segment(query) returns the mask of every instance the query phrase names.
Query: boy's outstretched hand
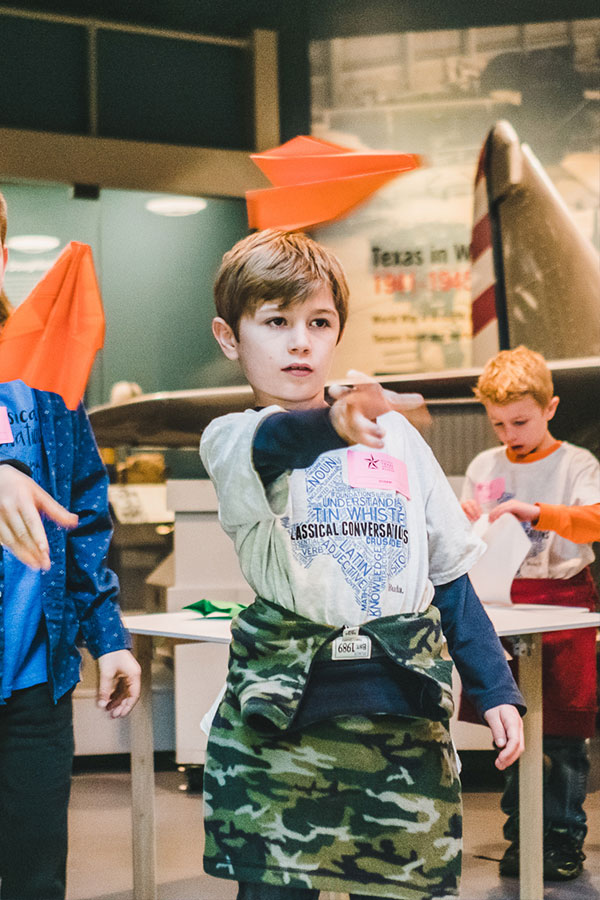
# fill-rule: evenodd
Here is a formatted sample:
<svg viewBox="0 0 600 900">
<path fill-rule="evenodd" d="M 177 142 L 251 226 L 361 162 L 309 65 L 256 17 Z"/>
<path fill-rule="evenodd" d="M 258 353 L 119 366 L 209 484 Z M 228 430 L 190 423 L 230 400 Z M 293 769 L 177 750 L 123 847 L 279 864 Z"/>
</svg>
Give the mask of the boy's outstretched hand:
<svg viewBox="0 0 600 900">
<path fill-rule="evenodd" d="M 32 568 L 48 570 L 50 566 L 49 549 L 46 535 L 41 518 L 42 513 L 52 519 L 61 526 L 67 528 L 74 528 L 78 522 L 78 517 L 71 513 L 58 503 L 32 479 L 9 464 L 0 465 L 0 544 L 4 545 L 21 561 Z"/>
<path fill-rule="evenodd" d="M 516 707 L 512 705 L 504 704 L 488 709 L 484 714 L 487 723 L 490 728 L 495 745 L 500 751 L 495 762 L 496 767 L 500 770 L 504 770 L 519 758 L 524 749 L 524 740 L 522 719 Z"/>
<path fill-rule="evenodd" d="M 99 674 L 99 681 L 97 695 L 97 705 L 107 710 L 113 718 L 126 716 L 134 706 L 139 698 L 141 683 L 141 671 L 139 663 L 128 649 L 123 649 L 104 654 L 98 658 Z"/>
<path fill-rule="evenodd" d="M 431 424 L 431 418 L 422 395 L 417 393 L 401 393 L 383 388 L 374 378 L 356 370 L 349 370 L 346 375 L 353 386 L 331 385 L 328 389 L 330 395 L 336 401 L 331 408 L 330 415 L 332 424 L 337 433 L 349 444 L 359 443 L 379 449 L 383 448 L 385 432 L 376 422 L 378 416 L 393 410 L 402 413 L 416 428 L 422 428 Z"/>
<path fill-rule="evenodd" d="M 376 422 L 376 417 L 393 409 L 380 384 L 374 383 L 360 384 L 351 388 L 339 385 L 332 385 L 329 389 L 330 396 L 336 399 L 330 409 L 331 423 L 339 436 L 349 444 L 362 444 L 378 449 L 384 446 L 384 430 Z"/>
</svg>

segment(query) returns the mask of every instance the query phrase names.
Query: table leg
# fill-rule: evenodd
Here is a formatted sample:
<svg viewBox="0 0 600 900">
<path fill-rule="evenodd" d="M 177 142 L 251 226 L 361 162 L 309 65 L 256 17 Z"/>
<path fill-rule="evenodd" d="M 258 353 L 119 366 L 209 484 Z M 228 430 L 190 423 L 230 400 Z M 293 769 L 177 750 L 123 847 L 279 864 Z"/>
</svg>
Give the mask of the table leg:
<svg viewBox="0 0 600 900">
<path fill-rule="evenodd" d="M 543 770 L 542 729 L 542 634 L 523 635 L 524 651 L 519 657 L 519 684 L 527 706 L 527 713 L 524 719 L 525 750 L 519 762 L 520 875 L 520 900 L 543 900 Z"/>
<path fill-rule="evenodd" d="M 132 806 L 133 880 L 135 900 L 157 900 L 156 871 L 154 756 L 152 710 L 152 695 L 151 672 L 153 641 L 150 635 L 134 635 L 134 652 L 142 670 L 140 700 L 131 714 L 131 772 Z"/>
</svg>

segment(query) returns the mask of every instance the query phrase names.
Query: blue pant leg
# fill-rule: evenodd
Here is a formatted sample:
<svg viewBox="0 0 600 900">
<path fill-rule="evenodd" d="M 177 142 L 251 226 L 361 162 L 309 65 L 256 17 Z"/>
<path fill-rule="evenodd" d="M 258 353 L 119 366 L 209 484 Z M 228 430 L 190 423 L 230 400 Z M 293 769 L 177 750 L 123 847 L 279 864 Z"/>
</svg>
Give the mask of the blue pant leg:
<svg viewBox="0 0 600 900">
<path fill-rule="evenodd" d="M 0 897 L 4 900 L 63 900 L 65 893 L 67 849 L 67 817 L 73 754 L 72 706 L 70 693 L 54 704 L 47 683 L 15 692 L 0 709 Z"/>
<path fill-rule="evenodd" d="M 590 764 L 586 740 L 580 738 L 545 736 L 543 740 L 544 764 L 544 781 L 543 792 L 544 814 L 544 831 L 552 830 L 565 832 L 571 835 L 578 843 L 582 843 L 587 833 L 586 816 L 584 806 L 587 789 L 587 778 Z M 519 839 L 518 801 L 518 763 L 508 769 L 505 775 L 505 786 L 501 801 L 501 808 L 507 817 L 503 829 L 504 837 L 511 842 Z"/>
<path fill-rule="evenodd" d="M 544 822 L 546 830 L 565 832 L 572 836 L 581 845 L 587 833 L 587 819 L 584 807 L 587 790 L 587 781 L 590 765 L 587 743 L 584 739 L 567 737 L 545 737 L 544 742 L 544 753 L 549 760 L 544 787 Z"/>
</svg>

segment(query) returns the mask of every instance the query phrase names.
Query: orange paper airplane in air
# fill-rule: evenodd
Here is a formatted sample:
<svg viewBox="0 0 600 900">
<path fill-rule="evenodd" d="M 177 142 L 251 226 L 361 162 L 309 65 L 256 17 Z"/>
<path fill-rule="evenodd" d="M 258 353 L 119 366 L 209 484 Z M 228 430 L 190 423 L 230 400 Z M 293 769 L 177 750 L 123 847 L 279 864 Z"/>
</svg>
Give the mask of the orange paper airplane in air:
<svg viewBox="0 0 600 900">
<path fill-rule="evenodd" d="M 342 218 L 384 184 L 398 175 L 419 168 L 422 160 L 418 155 L 371 151 L 356 151 L 333 143 L 307 136 L 299 136 L 276 148 L 257 154 L 251 154 L 251 158 L 275 187 L 246 192 L 249 227 L 260 229 L 272 227 L 290 231 L 302 229 Z"/>
<path fill-rule="evenodd" d="M 83 243 L 71 242 L 62 252 L 52 267 L 37 284 L 27 298 L 9 317 L 0 335 L 0 383 L 20 379 L 32 388 L 53 392 L 61 395 L 69 409 L 75 409 L 82 398 L 96 352 L 103 346 L 105 325 L 102 304 L 90 247 Z"/>
</svg>

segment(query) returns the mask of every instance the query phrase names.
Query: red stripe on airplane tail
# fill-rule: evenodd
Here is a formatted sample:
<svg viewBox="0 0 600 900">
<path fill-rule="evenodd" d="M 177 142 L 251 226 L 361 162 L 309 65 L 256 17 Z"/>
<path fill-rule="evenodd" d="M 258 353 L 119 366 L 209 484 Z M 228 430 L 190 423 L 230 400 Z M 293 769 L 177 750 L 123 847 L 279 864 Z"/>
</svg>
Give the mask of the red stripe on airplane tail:
<svg viewBox="0 0 600 900">
<path fill-rule="evenodd" d="M 481 294 L 473 300 L 471 311 L 472 325 L 472 331 L 474 337 L 487 325 L 496 318 L 495 291 L 495 285 L 492 285 Z"/>
</svg>

